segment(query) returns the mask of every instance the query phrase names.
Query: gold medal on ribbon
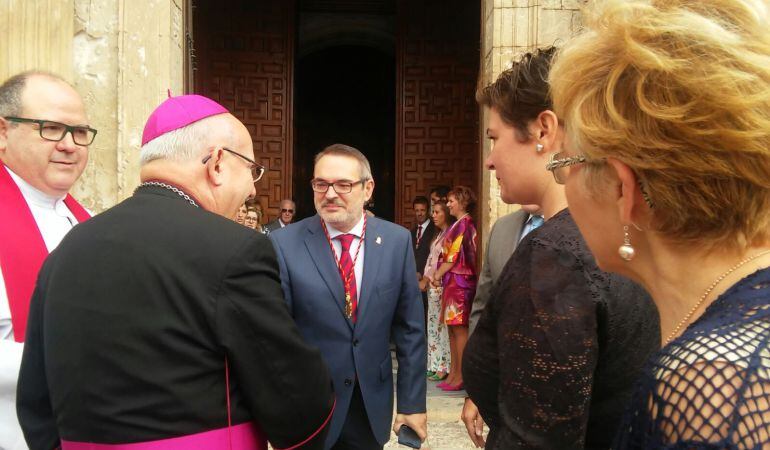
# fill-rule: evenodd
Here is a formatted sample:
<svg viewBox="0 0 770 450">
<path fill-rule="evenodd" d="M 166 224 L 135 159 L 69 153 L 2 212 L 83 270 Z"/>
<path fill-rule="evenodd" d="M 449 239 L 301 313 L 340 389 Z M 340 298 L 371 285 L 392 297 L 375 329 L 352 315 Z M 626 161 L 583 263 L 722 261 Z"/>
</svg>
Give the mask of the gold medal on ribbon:
<svg viewBox="0 0 770 450">
<path fill-rule="evenodd" d="M 345 313 L 348 319 L 352 318 L 352 304 L 351 297 L 349 292 L 345 292 Z"/>
</svg>

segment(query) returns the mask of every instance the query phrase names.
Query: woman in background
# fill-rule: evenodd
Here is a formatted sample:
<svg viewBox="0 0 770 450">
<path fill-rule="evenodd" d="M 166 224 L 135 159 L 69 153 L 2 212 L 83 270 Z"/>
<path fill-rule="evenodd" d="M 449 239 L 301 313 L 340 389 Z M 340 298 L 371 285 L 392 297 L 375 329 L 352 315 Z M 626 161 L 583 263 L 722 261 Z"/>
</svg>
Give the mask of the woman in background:
<svg viewBox="0 0 770 450">
<path fill-rule="evenodd" d="M 261 203 L 256 199 L 252 199 L 246 203 L 248 211 L 253 211 L 256 216 L 255 220 L 247 218 L 248 224 L 244 223 L 244 224 L 258 232 L 266 235 L 270 233 L 267 227 L 262 225 L 263 219 L 263 211 Z"/>
<path fill-rule="evenodd" d="M 452 363 L 452 369 L 446 381 L 437 386 L 446 391 L 458 391 L 464 389 L 462 370 L 462 357 L 467 342 L 470 311 L 475 293 L 477 278 L 476 264 L 477 234 L 473 221 L 470 215 L 476 203 L 476 196 L 470 188 L 463 186 L 457 186 L 448 193 L 447 204 L 450 213 L 457 221 L 448 228 L 443 239 L 443 248 L 439 258 L 439 265 L 433 276 L 432 286 L 442 286 L 442 303 L 441 320 L 448 326 L 450 346 L 450 359 Z"/>
<path fill-rule="evenodd" d="M 247 211 L 246 216 L 243 223 L 246 227 L 254 229 L 255 231 L 259 231 L 258 227 L 260 227 L 259 222 L 258 224 L 259 219 L 259 215 L 257 211 L 250 207 Z"/>
<path fill-rule="evenodd" d="M 441 286 L 434 287 L 431 283 L 432 277 L 438 267 L 440 255 L 443 249 L 444 236 L 448 227 L 454 223 L 454 219 L 450 214 L 447 205 L 441 202 L 436 202 L 432 208 L 432 220 L 437 230 L 431 243 L 430 250 L 420 283 L 421 290 L 428 289 L 427 334 L 428 361 L 427 362 L 428 378 L 433 381 L 441 381 L 445 379 L 450 370 L 451 359 L 448 330 L 446 324 L 441 320 L 441 298 L 443 290 Z"/>
<path fill-rule="evenodd" d="M 586 11 L 587 32 L 567 45 L 557 59 L 551 74 L 555 109 L 566 120 L 567 136 L 564 152 L 549 165 L 557 180 L 565 184 L 570 208 L 601 268 L 638 280 L 650 293 L 659 309 L 663 346 L 646 364 L 613 448 L 644 449 L 650 448 L 713 449 L 770 448 L 770 31 L 770 7 L 766 1 L 734 0 L 607 0 Z"/>
<path fill-rule="evenodd" d="M 247 206 L 243 203 L 238 210 L 234 219 L 236 222 L 242 225 L 244 224 L 244 221 L 247 214 Z"/>
</svg>

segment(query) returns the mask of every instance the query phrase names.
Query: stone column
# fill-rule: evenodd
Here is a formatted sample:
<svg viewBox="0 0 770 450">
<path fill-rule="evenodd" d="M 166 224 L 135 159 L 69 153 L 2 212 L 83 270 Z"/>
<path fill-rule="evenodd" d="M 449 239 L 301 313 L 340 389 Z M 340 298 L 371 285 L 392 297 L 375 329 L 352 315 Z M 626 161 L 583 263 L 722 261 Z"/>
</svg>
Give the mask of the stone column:
<svg viewBox="0 0 770 450">
<path fill-rule="evenodd" d="M 175 95 L 183 94 L 185 61 L 183 9 L 187 4 L 174 0 L 75 0 L 75 27 L 73 60 L 75 85 L 84 97 L 92 121 L 99 130 L 97 140 L 91 148 L 89 164 L 74 193 L 96 211 L 101 211 L 130 196 L 139 182 L 139 154 L 143 125 L 150 112 L 167 97 L 168 89 Z"/>
<path fill-rule="evenodd" d="M 82 176 L 73 189 L 73 194 L 94 212 L 99 212 L 130 196 L 138 182 L 138 159 L 143 125 L 150 112 L 166 98 L 169 88 L 174 95 L 183 94 L 185 58 L 184 49 L 184 13 L 188 2 L 179 0 L 0 0 L 0 81 L 23 70 L 40 69 L 56 72 L 73 83 L 83 97 L 92 126 L 100 131 L 90 149 L 89 162 Z"/>
<path fill-rule="evenodd" d="M 586 2 L 582 0 L 482 0 L 481 72 L 483 85 L 490 83 L 504 70 L 511 67 L 511 62 L 521 54 L 540 47 L 562 43 L 579 31 L 581 24 L 580 6 Z M 500 200 L 498 183 L 488 170 L 482 169 L 482 188 L 484 196 L 488 201 L 481 205 L 482 222 L 487 230 L 501 216 L 519 209 L 519 205 L 507 205 Z M 490 141 L 485 137 L 486 111 L 481 114 L 482 166 L 490 151 Z M 483 233 L 484 241 L 488 238 L 488 233 Z"/>
<path fill-rule="evenodd" d="M 0 81 L 25 70 L 38 69 L 54 72 L 71 81 L 72 75 L 73 0 L 0 0 Z"/>
</svg>

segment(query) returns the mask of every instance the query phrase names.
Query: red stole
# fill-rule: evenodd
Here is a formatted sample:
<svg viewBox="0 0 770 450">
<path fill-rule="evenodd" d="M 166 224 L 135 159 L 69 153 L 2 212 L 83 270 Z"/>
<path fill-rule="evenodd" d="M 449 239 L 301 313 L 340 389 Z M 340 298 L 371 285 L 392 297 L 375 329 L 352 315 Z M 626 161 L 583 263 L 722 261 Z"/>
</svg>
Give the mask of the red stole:
<svg viewBox="0 0 770 450">
<path fill-rule="evenodd" d="M 37 224 L 23 195 L 4 165 L 0 164 L 0 262 L 10 308 L 15 342 L 24 342 L 30 301 L 35 285 L 39 270 L 48 254 L 48 251 Z M 83 207 L 68 194 L 63 201 L 79 222 L 83 222 L 91 216 Z"/>
</svg>

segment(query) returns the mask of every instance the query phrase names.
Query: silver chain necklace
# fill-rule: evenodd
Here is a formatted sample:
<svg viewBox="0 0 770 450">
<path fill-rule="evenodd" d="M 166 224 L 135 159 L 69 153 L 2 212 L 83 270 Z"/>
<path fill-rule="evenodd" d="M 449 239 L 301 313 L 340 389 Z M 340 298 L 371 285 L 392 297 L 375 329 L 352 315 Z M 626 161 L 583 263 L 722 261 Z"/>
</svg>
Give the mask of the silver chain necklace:
<svg viewBox="0 0 770 450">
<path fill-rule="evenodd" d="M 187 201 L 192 205 L 196 207 L 200 206 L 188 195 L 179 189 L 173 186 L 169 185 L 165 183 L 154 181 L 147 181 L 149 182 L 144 182 L 139 185 L 137 189 L 142 187 L 149 186 L 155 186 L 164 188 L 171 191 L 175 193 Z"/>
</svg>

